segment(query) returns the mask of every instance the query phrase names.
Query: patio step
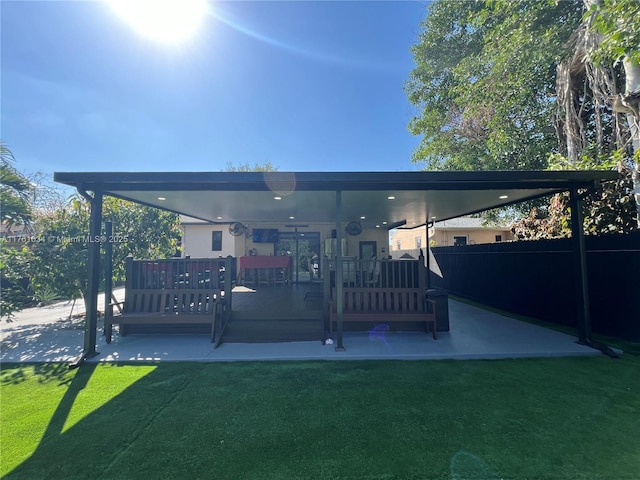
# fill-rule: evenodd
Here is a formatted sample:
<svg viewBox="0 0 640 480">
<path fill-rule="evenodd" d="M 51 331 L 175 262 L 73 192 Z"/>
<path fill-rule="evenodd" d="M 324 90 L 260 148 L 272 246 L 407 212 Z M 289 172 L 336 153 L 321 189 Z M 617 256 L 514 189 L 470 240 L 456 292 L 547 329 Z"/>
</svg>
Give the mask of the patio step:
<svg viewBox="0 0 640 480">
<path fill-rule="evenodd" d="M 300 318 L 296 319 L 288 318 L 238 318 L 232 317 L 224 332 L 222 340 L 223 343 L 262 343 L 304 341 L 321 341 L 324 335 L 324 329 L 320 319 L 316 318 Z"/>
</svg>

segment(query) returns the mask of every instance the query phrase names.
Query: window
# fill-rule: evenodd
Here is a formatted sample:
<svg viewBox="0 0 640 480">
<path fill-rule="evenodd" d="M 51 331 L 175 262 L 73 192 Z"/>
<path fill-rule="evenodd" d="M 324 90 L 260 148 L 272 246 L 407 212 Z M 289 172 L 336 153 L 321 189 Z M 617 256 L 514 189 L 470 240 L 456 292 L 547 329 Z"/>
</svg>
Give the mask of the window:
<svg viewBox="0 0 640 480">
<path fill-rule="evenodd" d="M 463 246 L 467 245 L 467 237 L 465 236 L 453 236 L 454 244 L 454 246 Z"/>
<path fill-rule="evenodd" d="M 417 236 L 419 237 L 415 237 L 415 247 L 416 249 L 420 249 L 421 247 L 421 236 Z"/>
<path fill-rule="evenodd" d="M 499 235 L 495 235 L 495 242 L 501 242 L 502 240 L 502 235 L 498 234 Z"/>
<path fill-rule="evenodd" d="M 212 231 L 212 251 L 222 251 L 222 231 Z"/>
</svg>

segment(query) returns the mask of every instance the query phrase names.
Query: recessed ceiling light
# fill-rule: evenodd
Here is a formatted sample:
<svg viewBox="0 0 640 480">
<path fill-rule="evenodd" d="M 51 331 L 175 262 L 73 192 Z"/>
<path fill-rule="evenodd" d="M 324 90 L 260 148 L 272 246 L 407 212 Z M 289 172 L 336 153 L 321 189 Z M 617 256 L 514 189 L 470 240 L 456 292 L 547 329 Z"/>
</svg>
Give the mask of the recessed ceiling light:
<svg viewBox="0 0 640 480">
<path fill-rule="evenodd" d="M 223 217 L 219 216 L 217 218 L 218 220 L 222 220 Z"/>
<path fill-rule="evenodd" d="M 380 228 L 380 225 L 376 225 L 376 228 Z"/>
<path fill-rule="evenodd" d="M 382 222 L 384 226 L 385 225 L 388 223 L 385 221 Z"/>
<path fill-rule="evenodd" d="M 391 195 L 391 196 L 386 197 L 389 199 L 387 200 L 393 200 L 397 197 Z"/>
<path fill-rule="evenodd" d="M 274 199 L 276 200 L 280 200 L 283 198 L 279 196 L 275 196 Z"/>
<path fill-rule="evenodd" d="M 157 200 L 161 201 L 165 201 L 167 199 L 164 197 L 157 197 Z"/>
<path fill-rule="evenodd" d="M 288 218 L 292 220 L 296 218 L 294 216 L 290 216 L 290 217 Z"/>
<path fill-rule="evenodd" d="M 360 219 L 363 220 L 367 217 L 364 216 L 361 216 Z"/>
<path fill-rule="evenodd" d="M 508 197 L 508 195 L 503 195 L 499 196 L 499 199 L 507 199 Z"/>
</svg>

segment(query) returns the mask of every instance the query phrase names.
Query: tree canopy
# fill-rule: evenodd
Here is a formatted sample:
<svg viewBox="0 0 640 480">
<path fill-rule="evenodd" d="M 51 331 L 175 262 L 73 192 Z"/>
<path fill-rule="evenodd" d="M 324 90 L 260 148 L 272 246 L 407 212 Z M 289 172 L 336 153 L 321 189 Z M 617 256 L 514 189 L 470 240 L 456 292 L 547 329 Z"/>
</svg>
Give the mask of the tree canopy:
<svg viewBox="0 0 640 480">
<path fill-rule="evenodd" d="M 230 162 L 228 162 L 226 166 L 225 171 L 230 172 L 266 172 L 277 171 L 278 167 L 274 166 L 269 160 L 263 164 L 256 163 L 252 166 L 248 163 L 237 165 L 237 166 Z"/>
<path fill-rule="evenodd" d="M 89 227 L 90 207 L 86 200 L 79 196 L 73 196 L 65 206 L 54 211 L 38 210 L 33 220 L 32 232 L 18 247 L 6 245 L 3 240 L 0 252 L 0 266 L 2 277 L 2 294 L 0 300 L 0 317 L 11 319 L 13 313 L 29 303 L 85 297 L 88 281 L 88 244 L 96 239 L 89 239 Z M 113 248 L 113 271 L 116 282 L 124 280 L 124 259 L 129 255 L 139 258 L 164 258 L 174 256 L 179 249 L 181 234 L 178 215 L 173 213 L 106 196 L 103 203 L 103 220 L 113 222 L 113 238 L 100 238 L 100 242 L 111 241 Z"/>
<path fill-rule="evenodd" d="M 37 293 L 48 287 L 53 288 L 62 298 L 74 298 L 86 292 L 88 277 L 88 243 L 90 206 L 82 197 L 74 196 L 70 201 L 67 207 L 52 214 L 39 218 L 36 226 L 37 238 L 42 239 L 31 247 L 36 260 L 31 273 L 31 282 L 33 290 Z M 130 255 L 139 258 L 165 258 L 173 256 L 178 251 L 181 234 L 178 215 L 116 198 L 106 197 L 103 203 L 103 220 L 113 222 L 113 235 L 111 239 L 103 239 L 112 242 L 113 250 L 113 272 L 116 281 L 124 279 L 124 268 L 125 258 Z"/>
<path fill-rule="evenodd" d="M 416 66 L 404 88 L 417 111 L 409 125 L 410 131 L 423 138 L 412 159 L 434 170 L 516 170 L 554 168 L 618 168 L 621 181 L 603 187 L 590 197 L 585 215 L 587 232 L 626 231 L 640 224 L 640 4 L 637 0 L 486 0 L 474 2 L 435 0 L 429 7 L 417 44 L 412 48 Z M 554 199 L 550 206 L 538 204 L 527 225 L 536 226 L 541 218 L 554 223 L 563 217 L 553 213 L 568 209 L 561 199 Z M 546 226 L 539 234 L 565 232 L 561 225 Z"/>
<path fill-rule="evenodd" d="M 423 138 L 413 157 L 413 162 L 424 163 L 427 169 L 461 170 L 540 169 L 546 166 L 548 153 L 558 150 L 552 119 L 555 109 L 555 66 L 560 62 L 567 41 L 580 22 L 582 14 L 582 2 L 577 0 L 558 2 L 551 0 L 496 0 L 480 2 L 457 2 L 441 0 L 431 3 L 417 43 L 412 49 L 416 65 L 405 87 L 410 101 L 418 109 L 409 126 L 411 132 Z"/>
<path fill-rule="evenodd" d="M 2 212 L 2 224 L 9 226 L 22 225 L 27 224 L 32 218 L 32 210 L 29 197 L 32 191 L 32 186 L 28 179 L 16 170 L 13 164 L 15 159 L 12 153 L 4 143 L 0 140 L 0 205 Z"/>
</svg>

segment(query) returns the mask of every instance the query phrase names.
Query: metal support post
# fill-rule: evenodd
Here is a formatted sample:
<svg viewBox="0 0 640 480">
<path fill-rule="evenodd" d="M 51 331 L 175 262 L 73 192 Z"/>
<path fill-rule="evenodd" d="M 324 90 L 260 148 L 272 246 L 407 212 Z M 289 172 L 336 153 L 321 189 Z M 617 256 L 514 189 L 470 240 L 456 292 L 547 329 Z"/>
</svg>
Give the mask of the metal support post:
<svg viewBox="0 0 640 480">
<path fill-rule="evenodd" d="M 112 316 L 113 312 L 112 294 L 113 290 L 113 246 L 112 242 L 113 236 L 113 228 L 111 220 L 110 221 L 105 222 L 105 234 L 106 238 L 105 249 L 105 286 L 104 290 L 105 306 L 105 320 L 107 316 Z M 106 321 L 103 330 L 103 335 L 106 335 Z"/>
<path fill-rule="evenodd" d="M 231 316 L 232 308 L 232 296 L 233 282 L 234 278 L 232 265 L 235 260 L 232 256 L 228 255 L 225 259 L 224 263 L 225 265 L 224 288 L 224 297 L 223 324 L 224 325 Z"/>
<path fill-rule="evenodd" d="M 578 323 L 578 343 L 589 345 L 591 344 L 591 332 L 589 298 L 587 269 L 585 241 L 583 229 L 583 218 L 577 188 L 573 187 L 570 192 L 571 224 L 575 288 L 575 299 Z"/>
<path fill-rule="evenodd" d="M 70 364 L 68 368 L 76 368 L 83 364 L 86 359 L 96 356 L 100 353 L 96 351 L 97 336 L 98 299 L 100 280 L 100 255 L 101 241 L 105 238 L 101 236 L 102 224 L 102 211 L 103 195 L 101 191 L 94 191 L 93 197 L 89 195 L 86 191 L 78 189 L 79 194 L 85 198 L 90 204 L 90 219 L 88 245 L 88 280 L 86 297 L 85 328 L 83 352 L 81 356 Z"/>
<path fill-rule="evenodd" d="M 83 358 L 90 358 L 99 354 L 96 350 L 97 322 L 98 316 L 98 299 L 100 279 L 100 246 L 102 214 L 102 204 L 103 196 L 102 192 L 95 192 L 91 202 L 90 225 L 90 235 L 88 247 L 88 278 L 87 307 L 85 325 L 85 334 Z"/>
<path fill-rule="evenodd" d="M 425 225 L 426 243 L 425 251 L 426 253 L 426 288 L 427 290 L 431 288 L 430 277 L 431 273 L 430 256 L 430 248 L 429 231 L 430 225 L 428 221 Z M 420 253 L 422 256 L 422 249 Z"/>
<path fill-rule="evenodd" d="M 337 328 L 337 345 L 335 348 L 336 351 L 345 351 L 343 343 L 343 262 L 342 239 L 342 191 L 336 191 L 336 296 Z"/>
</svg>

